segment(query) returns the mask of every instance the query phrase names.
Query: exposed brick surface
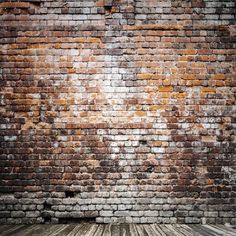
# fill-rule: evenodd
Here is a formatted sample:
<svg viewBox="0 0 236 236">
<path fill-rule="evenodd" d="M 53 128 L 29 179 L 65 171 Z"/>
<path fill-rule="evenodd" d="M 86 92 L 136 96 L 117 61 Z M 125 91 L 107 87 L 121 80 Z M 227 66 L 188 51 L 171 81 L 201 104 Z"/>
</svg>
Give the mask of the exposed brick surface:
<svg viewBox="0 0 236 236">
<path fill-rule="evenodd" d="M 236 193 L 235 158 L 235 81 L 236 75 L 235 50 L 235 0 L 167 0 L 163 1 L 147 0 L 101 0 L 75 1 L 25 0 L 25 1 L 0 1 L 0 67 L 0 223 L 26 223 L 61 222 L 68 218 L 86 220 L 95 218 L 97 222 L 172 223 L 236 223 L 235 197 Z"/>
</svg>

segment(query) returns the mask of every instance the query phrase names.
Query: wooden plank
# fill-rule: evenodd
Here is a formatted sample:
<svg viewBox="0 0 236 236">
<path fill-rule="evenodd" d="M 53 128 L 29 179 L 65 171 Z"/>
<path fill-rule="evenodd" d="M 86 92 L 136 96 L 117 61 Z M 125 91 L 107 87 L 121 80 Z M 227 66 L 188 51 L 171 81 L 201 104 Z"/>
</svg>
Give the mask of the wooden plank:
<svg viewBox="0 0 236 236">
<path fill-rule="evenodd" d="M 164 225 L 159 225 L 160 229 L 168 236 L 173 236 L 173 232 Z"/>
<path fill-rule="evenodd" d="M 212 227 L 209 225 L 204 225 L 204 227 L 209 229 L 213 231 L 218 235 L 223 235 L 227 232 L 223 232 L 223 231 L 216 228 Z M 227 236 L 230 236 L 231 235 L 228 231 L 227 234 Z"/>
<path fill-rule="evenodd" d="M 141 225 L 136 225 L 138 232 L 140 236 L 148 236 L 148 235 L 144 228 L 143 224 Z"/>
<path fill-rule="evenodd" d="M 64 226 L 64 228 L 60 230 L 61 231 L 57 233 L 56 236 L 64 236 L 69 234 L 76 226 L 76 224 L 69 224 L 68 226 L 67 224 L 65 228 Z"/>
<path fill-rule="evenodd" d="M 101 236 L 103 234 L 105 226 L 102 224 L 100 224 L 94 234 L 94 236 Z M 112 236 L 113 236 L 113 235 L 112 234 Z"/>
<path fill-rule="evenodd" d="M 214 234 L 212 234 L 209 232 L 208 232 L 200 227 L 199 226 L 199 225 L 194 224 L 190 224 L 189 227 L 190 227 L 194 230 L 193 231 L 201 235 L 202 236 L 214 236 Z"/>
<path fill-rule="evenodd" d="M 43 235 L 42 233 L 43 236 L 48 236 L 56 230 L 57 230 L 57 229 L 59 225 L 60 224 L 46 224 L 41 226 L 42 228 Z"/>
<path fill-rule="evenodd" d="M 151 226 L 154 230 L 156 233 L 156 235 L 160 236 L 158 235 L 162 236 L 166 236 L 166 235 L 159 226 L 158 224 L 152 224 Z"/>
<path fill-rule="evenodd" d="M 75 235 L 75 236 L 79 236 L 86 235 L 86 231 L 87 233 L 91 227 L 92 224 L 86 223 L 84 223 L 82 227 L 79 229 Z"/>
<path fill-rule="evenodd" d="M 83 224 L 76 224 L 76 225 L 73 229 L 67 236 L 75 236 L 78 231 L 82 226 L 83 228 Z"/>
<path fill-rule="evenodd" d="M 236 229 L 230 228 L 232 227 L 228 227 L 224 225 L 215 224 L 217 225 L 214 225 L 214 227 L 216 227 L 220 229 L 228 232 L 233 233 L 233 235 L 236 235 Z"/>
<path fill-rule="evenodd" d="M 81 223 L 83 224 L 43 225 L 4 225 L 0 226 L 0 235 L 3 236 L 102 236 L 167 236 L 217 236 L 221 235 L 228 236 L 236 236 L 236 230 L 230 227 L 226 227 L 225 225 L 204 225 L 192 224 L 188 225 L 184 224 L 164 224 L 166 225 L 158 224 L 107 224 L 105 225 L 101 224 L 97 224 Z"/>
<path fill-rule="evenodd" d="M 181 233 L 181 229 L 180 229 L 175 225 L 177 224 L 169 224 L 165 226 L 167 227 L 174 232 L 174 235 L 179 236 L 185 236 L 185 233 L 184 235 L 182 231 Z"/>
<path fill-rule="evenodd" d="M 102 236 L 111 236 L 111 224 L 106 224 L 104 228 L 104 230 Z"/>
<path fill-rule="evenodd" d="M 131 236 L 129 224 L 121 224 L 120 227 L 120 235 L 125 236 Z"/>
<path fill-rule="evenodd" d="M 135 226 L 135 224 L 129 224 L 131 236 L 140 236 Z"/>
<path fill-rule="evenodd" d="M 27 228 L 29 226 L 25 225 L 11 225 L 13 226 L 9 229 L 1 233 L 1 236 L 7 236 L 12 235 L 18 231 L 18 230 Z"/>
<path fill-rule="evenodd" d="M 222 229 L 215 227 L 213 226 L 215 225 L 204 225 L 205 227 L 215 232 L 219 235 L 223 235 L 221 234 L 229 236 L 234 236 L 236 235 L 236 231 L 234 232 L 229 232 L 231 231 L 227 229 L 227 230 L 220 228 Z"/>
<path fill-rule="evenodd" d="M 42 229 L 41 227 L 43 234 L 41 235 L 48 236 L 54 232 L 58 229 L 59 226 L 60 228 L 60 225 L 51 224 L 47 224 L 45 225 L 41 225 Z"/>
<path fill-rule="evenodd" d="M 177 224 L 177 227 L 179 227 L 185 236 L 193 236 L 193 235 L 198 236 L 199 236 L 201 235 L 197 233 L 196 235 L 194 233 L 194 232 L 191 228 L 186 225 L 181 224 Z"/>
<path fill-rule="evenodd" d="M 22 236 L 22 235 L 26 236 L 39 235 L 40 232 L 42 234 L 43 233 L 41 229 L 41 225 L 27 225 L 27 228 L 23 229 L 20 230 L 13 234 L 15 236 Z M 36 232 L 38 231 L 39 233 Z"/>
<path fill-rule="evenodd" d="M 208 225 L 199 225 L 200 229 L 201 228 L 207 232 L 213 234 L 211 235 L 219 236 L 216 232 L 211 229 L 210 229 L 206 227 Z"/>
<path fill-rule="evenodd" d="M 12 228 L 12 225 L 6 224 L 2 224 L 4 225 L 0 225 L 0 233 L 2 233 Z"/>
<path fill-rule="evenodd" d="M 173 236 L 183 236 L 178 234 L 180 233 L 176 232 L 176 231 L 173 227 L 172 228 L 170 224 L 165 224 L 164 226 L 171 232 Z"/>
<path fill-rule="evenodd" d="M 65 224 L 61 224 L 59 225 L 58 225 L 57 229 L 54 229 L 56 230 L 48 235 L 50 236 L 57 236 L 64 230 L 69 226 Z"/>
<path fill-rule="evenodd" d="M 112 236 L 120 236 L 120 226 L 117 224 L 112 224 L 111 227 L 111 232 Z"/>
<path fill-rule="evenodd" d="M 144 229 L 149 236 L 156 236 L 157 235 L 155 229 L 154 231 L 150 224 L 145 224 L 143 225 Z"/>
<path fill-rule="evenodd" d="M 98 224 L 91 224 L 91 226 L 89 230 L 87 231 L 86 236 L 94 236 L 96 231 L 97 231 L 97 230 L 99 226 Z"/>
<path fill-rule="evenodd" d="M 137 231 L 140 236 L 143 236 L 143 226 L 141 225 L 136 224 L 135 226 Z"/>
</svg>

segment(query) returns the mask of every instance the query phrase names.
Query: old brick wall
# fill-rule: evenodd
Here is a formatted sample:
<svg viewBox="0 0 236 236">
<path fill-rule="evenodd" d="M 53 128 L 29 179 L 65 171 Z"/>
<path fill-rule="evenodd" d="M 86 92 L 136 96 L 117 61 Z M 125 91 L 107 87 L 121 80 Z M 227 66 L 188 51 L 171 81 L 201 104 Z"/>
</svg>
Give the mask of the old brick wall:
<svg viewBox="0 0 236 236">
<path fill-rule="evenodd" d="M 229 0 L 85 0 L 33 0 L 15 1 L 0 1 L 0 35 L 1 39 L 0 58 L 0 211 L 0 223 L 30 223 L 79 221 L 88 220 L 99 222 L 170 223 L 236 223 L 235 144 L 235 80 L 236 76 L 235 45 L 235 0 Z"/>
</svg>

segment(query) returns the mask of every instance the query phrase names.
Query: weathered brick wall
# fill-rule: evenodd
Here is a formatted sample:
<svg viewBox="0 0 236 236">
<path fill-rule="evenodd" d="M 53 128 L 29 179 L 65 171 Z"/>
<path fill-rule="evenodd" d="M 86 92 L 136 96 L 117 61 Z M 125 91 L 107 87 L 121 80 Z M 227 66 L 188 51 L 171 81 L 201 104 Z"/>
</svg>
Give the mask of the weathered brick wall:
<svg viewBox="0 0 236 236">
<path fill-rule="evenodd" d="M 64 222 L 68 221 L 93 220 L 100 222 L 127 222 L 144 223 L 148 222 L 175 223 L 236 223 L 235 204 L 235 81 L 236 68 L 235 64 L 235 0 L 112 0 L 70 0 L 66 1 L 34 0 L 19 1 L 0 1 L 1 32 L 0 68 L 0 155 L 0 223 Z"/>
</svg>

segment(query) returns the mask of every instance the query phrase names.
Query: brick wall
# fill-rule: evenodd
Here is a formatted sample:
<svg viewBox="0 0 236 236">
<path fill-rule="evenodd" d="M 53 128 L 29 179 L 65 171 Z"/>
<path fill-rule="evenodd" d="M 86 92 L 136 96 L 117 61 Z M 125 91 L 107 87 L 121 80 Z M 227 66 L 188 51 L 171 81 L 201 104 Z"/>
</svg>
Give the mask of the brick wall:
<svg viewBox="0 0 236 236">
<path fill-rule="evenodd" d="M 235 51 L 235 1 L 231 0 L 107 0 L 71 0 L 65 1 L 38 0 L 0 1 L 0 37 L 1 42 L 0 59 L 0 223 L 79 222 L 85 220 L 100 222 L 169 223 L 236 223 L 235 198 L 236 191 L 235 158 Z"/>
</svg>

